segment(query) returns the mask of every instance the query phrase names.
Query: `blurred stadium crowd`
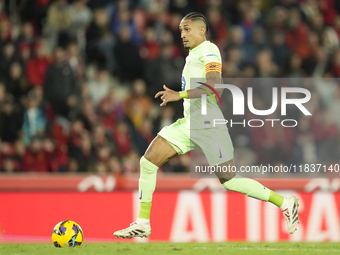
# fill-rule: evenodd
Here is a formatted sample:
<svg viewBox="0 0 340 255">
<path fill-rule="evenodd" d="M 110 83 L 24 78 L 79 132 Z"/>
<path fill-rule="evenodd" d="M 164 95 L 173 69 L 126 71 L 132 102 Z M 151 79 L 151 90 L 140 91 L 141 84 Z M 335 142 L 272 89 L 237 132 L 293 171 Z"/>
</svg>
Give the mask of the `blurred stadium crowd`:
<svg viewBox="0 0 340 255">
<path fill-rule="evenodd" d="M 289 113 L 300 122 L 297 128 L 268 127 L 247 129 L 229 128 L 235 148 L 235 160 L 239 165 L 336 162 L 340 154 L 340 86 L 333 77 L 340 77 L 340 1 L 334 0 L 223 0 L 91 0 L 0 0 L 0 159 L 2 172 L 62 172 L 123 173 L 139 172 L 139 158 L 160 129 L 170 124 L 182 115 L 182 102 L 176 102 L 161 109 L 154 95 L 165 84 L 176 91 L 180 90 L 181 73 L 187 53 L 182 46 L 178 25 L 185 14 L 192 11 L 199 11 L 205 14 L 210 24 L 211 41 L 217 44 L 221 51 L 223 59 L 223 77 L 265 78 L 270 77 L 318 78 L 316 82 L 304 85 L 313 93 L 308 108 L 313 110 L 313 117 L 303 117 L 295 108 Z M 174 159 L 161 169 L 166 172 L 188 172 L 189 156 L 185 155 Z M 271 88 L 259 86 L 258 93 L 271 93 Z M 260 100 L 256 105 L 268 107 Z"/>
</svg>

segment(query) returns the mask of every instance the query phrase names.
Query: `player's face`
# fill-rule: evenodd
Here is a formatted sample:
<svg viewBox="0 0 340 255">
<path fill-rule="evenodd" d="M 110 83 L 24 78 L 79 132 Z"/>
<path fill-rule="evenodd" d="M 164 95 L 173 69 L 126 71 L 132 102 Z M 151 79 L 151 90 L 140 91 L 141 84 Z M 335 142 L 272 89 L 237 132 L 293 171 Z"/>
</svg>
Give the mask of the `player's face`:
<svg viewBox="0 0 340 255">
<path fill-rule="evenodd" d="M 180 23 L 179 28 L 181 32 L 181 36 L 183 43 L 185 49 L 193 49 L 205 40 L 205 28 L 203 27 L 201 22 L 197 21 L 193 21 L 189 19 L 183 19 Z"/>
</svg>

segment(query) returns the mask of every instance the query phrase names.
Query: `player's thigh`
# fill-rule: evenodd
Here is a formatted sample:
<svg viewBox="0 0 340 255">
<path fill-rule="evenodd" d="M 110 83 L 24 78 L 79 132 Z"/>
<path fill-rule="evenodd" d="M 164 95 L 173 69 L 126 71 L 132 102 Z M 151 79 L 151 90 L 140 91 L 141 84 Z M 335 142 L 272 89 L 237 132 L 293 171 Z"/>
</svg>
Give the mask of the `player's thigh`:
<svg viewBox="0 0 340 255">
<path fill-rule="evenodd" d="M 151 143 L 147 149 L 144 156 L 145 158 L 154 164 L 159 167 L 161 166 L 174 157 L 178 155 L 176 151 L 173 147 L 167 140 L 162 137 L 158 135 Z"/>
<path fill-rule="evenodd" d="M 229 161 L 234 158 L 234 150 L 232 142 L 227 128 L 208 128 L 210 129 L 192 130 L 190 133 L 192 141 L 196 144 L 205 155 L 210 166 L 216 166 Z"/>
</svg>

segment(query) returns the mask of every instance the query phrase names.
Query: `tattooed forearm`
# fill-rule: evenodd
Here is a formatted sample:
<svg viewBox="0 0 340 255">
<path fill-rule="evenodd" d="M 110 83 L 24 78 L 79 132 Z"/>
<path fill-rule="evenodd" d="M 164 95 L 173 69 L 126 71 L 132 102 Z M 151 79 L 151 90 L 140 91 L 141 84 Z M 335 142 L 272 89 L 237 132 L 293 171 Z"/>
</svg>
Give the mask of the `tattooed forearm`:
<svg viewBox="0 0 340 255">
<path fill-rule="evenodd" d="M 215 87 L 215 84 L 222 84 L 221 72 L 213 71 L 211 72 L 206 73 L 206 83 L 212 87 Z M 207 94 L 204 90 L 197 88 L 186 91 L 188 92 L 188 98 L 200 98 L 202 94 Z M 218 88 L 220 89 L 215 89 L 219 95 L 221 95 L 223 91 L 223 89 Z M 205 86 L 201 85 L 200 87 L 205 89 L 212 93 L 214 92 L 212 91 Z"/>
</svg>

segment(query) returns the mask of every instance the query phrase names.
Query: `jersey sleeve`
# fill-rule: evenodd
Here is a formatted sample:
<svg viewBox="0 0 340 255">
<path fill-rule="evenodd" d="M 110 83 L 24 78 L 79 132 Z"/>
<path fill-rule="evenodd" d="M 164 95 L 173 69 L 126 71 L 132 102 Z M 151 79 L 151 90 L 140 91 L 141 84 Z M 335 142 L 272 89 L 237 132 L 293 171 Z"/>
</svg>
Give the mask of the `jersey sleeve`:
<svg viewBox="0 0 340 255">
<path fill-rule="evenodd" d="M 211 43 L 210 43 L 202 49 L 199 59 L 205 67 L 205 71 L 206 73 L 212 71 L 217 71 L 221 73 L 222 71 L 222 64 L 220 52 L 218 48 L 215 44 Z"/>
</svg>

